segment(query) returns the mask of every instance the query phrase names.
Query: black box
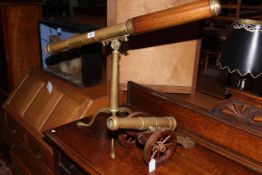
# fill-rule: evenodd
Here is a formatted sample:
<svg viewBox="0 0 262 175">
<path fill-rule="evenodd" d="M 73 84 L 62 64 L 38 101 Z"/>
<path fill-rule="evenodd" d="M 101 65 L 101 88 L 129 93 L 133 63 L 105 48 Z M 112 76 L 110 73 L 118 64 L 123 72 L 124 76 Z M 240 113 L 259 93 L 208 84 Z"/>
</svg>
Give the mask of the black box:
<svg viewBox="0 0 262 175">
<path fill-rule="evenodd" d="M 83 24 L 68 22 L 65 20 L 43 20 L 39 22 L 39 27 L 40 47 L 42 68 L 47 71 L 78 86 L 82 87 L 94 85 L 98 83 L 102 80 L 102 66 L 103 68 L 102 59 L 102 47 L 100 43 L 96 43 L 84 46 L 64 52 L 53 55 L 51 55 L 45 52 L 46 45 L 51 42 L 55 42 L 60 40 L 64 40 L 74 35 L 89 32 L 100 28 L 100 26 L 94 25 Z"/>
</svg>

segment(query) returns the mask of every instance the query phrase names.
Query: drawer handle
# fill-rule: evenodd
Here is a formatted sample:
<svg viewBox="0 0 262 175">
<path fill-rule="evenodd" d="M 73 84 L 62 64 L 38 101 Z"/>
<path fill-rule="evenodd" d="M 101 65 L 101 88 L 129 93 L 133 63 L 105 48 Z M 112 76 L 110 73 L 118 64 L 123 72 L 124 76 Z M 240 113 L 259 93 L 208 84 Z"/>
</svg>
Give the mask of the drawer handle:
<svg viewBox="0 0 262 175">
<path fill-rule="evenodd" d="M 38 160 L 41 160 L 42 158 L 42 156 L 40 152 L 38 151 L 37 150 L 36 156 Z"/>
<path fill-rule="evenodd" d="M 17 130 L 14 128 L 10 130 L 12 131 L 11 132 L 12 134 L 16 134 Z"/>
</svg>

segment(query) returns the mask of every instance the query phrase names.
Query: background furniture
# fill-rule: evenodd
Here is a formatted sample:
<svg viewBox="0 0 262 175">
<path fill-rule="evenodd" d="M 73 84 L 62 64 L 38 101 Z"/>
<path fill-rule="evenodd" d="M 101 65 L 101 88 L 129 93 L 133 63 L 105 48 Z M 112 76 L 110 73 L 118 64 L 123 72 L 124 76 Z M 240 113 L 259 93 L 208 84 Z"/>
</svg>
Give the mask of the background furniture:
<svg viewBox="0 0 262 175">
<path fill-rule="evenodd" d="M 1 42 L 0 47 L 0 95 L 7 96 L 10 91 L 17 85 L 26 74 L 28 68 L 35 65 L 39 65 L 40 61 L 39 56 L 39 45 L 38 36 L 37 23 L 42 17 L 42 1 L 38 0 L 24 1 L 6 1 L 2 0 L 0 3 L 0 38 Z"/>
<path fill-rule="evenodd" d="M 232 21 L 239 19 L 254 19 L 261 20 L 262 8 L 261 3 L 262 5 L 262 0 L 255 0 L 251 1 L 245 0 L 221 0 L 222 6 L 222 11 L 220 15 L 213 18 L 205 21 L 204 28 L 202 32 L 202 37 L 201 58 L 199 64 L 199 74 L 197 82 L 197 90 L 215 97 L 223 99 L 225 98 L 225 87 L 230 86 L 236 86 L 236 85 L 240 77 L 233 75 L 228 76 L 227 72 L 219 70 L 216 65 L 217 63 L 229 31 Z M 261 86 L 258 85 L 262 83 L 262 78 L 260 77 L 256 79 L 249 79 L 250 90 L 261 95 Z"/>
<path fill-rule="evenodd" d="M 217 19 L 228 20 L 232 20 L 240 18 L 246 18 L 257 19 L 261 19 L 262 17 L 261 13 L 262 11 L 262 1 L 260 0 L 255 0 L 251 1 L 245 0 L 222 0 L 221 3 L 222 3 L 223 13 L 218 17 L 215 18 Z"/>
<path fill-rule="evenodd" d="M 106 86 L 103 84 L 87 88 L 78 88 L 49 74 L 38 69 L 30 71 L 24 78 L 22 82 L 13 91 L 3 106 L 4 110 L 4 120 L 5 140 L 8 146 L 12 164 L 22 174 L 40 174 L 42 175 L 53 174 L 53 163 L 52 150 L 42 138 L 42 132 L 48 129 L 68 123 L 93 114 L 99 108 L 108 106 L 108 98 L 106 94 Z"/>
<path fill-rule="evenodd" d="M 46 0 L 44 1 L 43 12 L 45 17 L 72 16 L 85 15 L 99 17 L 106 17 L 106 0 L 87 0 L 89 1 L 83 0 Z"/>
<path fill-rule="evenodd" d="M 176 92 L 194 94 L 195 92 L 196 77 L 197 73 L 200 48 L 200 40 L 197 39 L 197 25 L 195 24 L 186 25 L 156 32 L 153 32 L 149 34 L 139 35 L 139 37 L 130 37 L 129 42 L 127 43 L 123 43 L 123 51 L 126 52 L 121 55 L 120 64 L 120 89 L 126 89 L 126 84 L 128 80 L 130 80 L 153 87 L 158 90 L 166 92 Z M 108 26 L 126 21 L 128 18 L 141 15 L 175 6 L 181 5 L 185 3 L 193 2 L 194 0 L 181 1 L 173 0 L 158 1 L 142 0 L 135 0 L 131 1 L 121 0 L 116 1 L 108 0 L 107 7 L 107 24 Z M 192 30 L 193 27 L 196 30 Z M 110 71 L 110 67 L 107 69 Z"/>
</svg>

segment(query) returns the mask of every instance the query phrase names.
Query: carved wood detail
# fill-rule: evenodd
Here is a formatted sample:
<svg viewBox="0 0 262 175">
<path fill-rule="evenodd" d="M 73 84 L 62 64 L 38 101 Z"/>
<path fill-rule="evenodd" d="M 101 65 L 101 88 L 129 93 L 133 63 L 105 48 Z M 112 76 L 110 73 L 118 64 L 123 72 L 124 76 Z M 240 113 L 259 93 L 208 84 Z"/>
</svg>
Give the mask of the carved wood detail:
<svg viewBox="0 0 262 175">
<path fill-rule="evenodd" d="M 223 102 L 222 102 L 214 108 L 212 109 L 212 113 L 216 115 L 231 116 L 235 118 L 236 119 L 255 124 L 259 124 L 260 125 L 262 124 L 260 118 L 261 120 L 262 114 L 262 109 L 253 105 L 246 103 L 243 101 L 238 99 L 232 98 L 228 100 Z"/>
</svg>

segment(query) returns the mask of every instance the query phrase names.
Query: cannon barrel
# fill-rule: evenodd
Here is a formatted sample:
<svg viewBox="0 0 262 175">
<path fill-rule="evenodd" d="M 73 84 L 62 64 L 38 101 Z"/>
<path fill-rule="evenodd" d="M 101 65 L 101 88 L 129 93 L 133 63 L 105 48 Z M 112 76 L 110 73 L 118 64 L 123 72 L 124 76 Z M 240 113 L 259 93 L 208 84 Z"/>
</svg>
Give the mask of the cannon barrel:
<svg viewBox="0 0 262 175">
<path fill-rule="evenodd" d="M 145 130 L 147 130 L 151 128 L 149 127 L 158 128 L 162 128 L 164 127 L 173 130 L 176 128 L 177 123 L 174 117 L 168 116 L 170 117 L 133 117 L 135 118 L 121 117 L 112 116 L 107 119 L 107 125 L 108 129 L 112 130 L 125 129 Z"/>
<path fill-rule="evenodd" d="M 196 2 L 190 3 L 183 5 L 174 7 L 164 10 L 132 18 L 128 19 L 125 23 L 114 25 L 104 28 L 103 28 L 90 32 L 73 36 L 68 39 L 48 44 L 45 49 L 48 54 L 54 54 L 85 45 L 97 42 L 101 42 L 103 41 L 121 36 L 130 35 L 135 35 L 145 33 L 162 29 L 174 26 L 188 23 L 199 20 L 208 18 L 220 14 L 221 6 L 218 0 L 201 0 Z"/>
</svg>

